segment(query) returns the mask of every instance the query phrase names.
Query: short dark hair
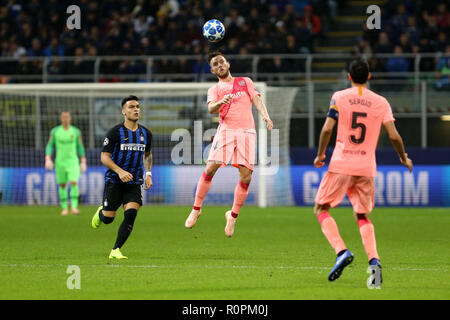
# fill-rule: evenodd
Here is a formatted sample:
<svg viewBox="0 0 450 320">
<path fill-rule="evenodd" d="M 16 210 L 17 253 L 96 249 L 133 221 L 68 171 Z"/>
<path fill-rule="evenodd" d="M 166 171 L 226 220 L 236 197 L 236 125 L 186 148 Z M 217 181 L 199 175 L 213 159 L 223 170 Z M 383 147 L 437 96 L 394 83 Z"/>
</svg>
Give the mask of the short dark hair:
<svg viewBox="0 0 450 320">
<path fill-rule="evenodd" d="M 126 97 L 122 100 L 121 106 L 123 107 L 126 103 L 127 102 L 133 100 L 139 101 L 139 100 L 136 96 L 132 95 L 130 95 Z"/>
<path fill-rule="evenodd" d="M 210 64 L 211 61 L 214 57 L 219 56 L 223 56 L 223 54 L 219 51 L 215 51 L 208 53 L 208 63 Z"/>
<path fill-rule="evenodd" d="M 369 65 L 367 61 L 363 58 L 359 58 L 352 61 L 349 66 L 349 72 L 353 82 L 355 83 L 362 84 L 366 83 L 368 79 L 369 71 Z"/>
</svg>

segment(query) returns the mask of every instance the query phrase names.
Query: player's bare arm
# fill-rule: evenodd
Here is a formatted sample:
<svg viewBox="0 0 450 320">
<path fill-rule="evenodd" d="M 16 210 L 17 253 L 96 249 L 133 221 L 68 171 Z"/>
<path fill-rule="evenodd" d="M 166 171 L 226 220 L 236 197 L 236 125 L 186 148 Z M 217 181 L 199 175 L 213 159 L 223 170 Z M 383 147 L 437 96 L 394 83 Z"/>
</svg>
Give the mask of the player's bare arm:
<svg viewBox="0 0 450 320">
<path fill-rule="evenodd" d="M 225 95 L 222 99 L 216 102 L 217 101 L 210 101 L 208 104 L 208 109 L 211 115 L 212 114 L 219 112 L 220 108 L 224 105 L 231 103 L 232 99 L 232 95 Z"/>
<path fill-rule="evenodd" d="M 317 155 L 315 159 L 314 160 L 314 166 L 317 168 L 323 167 L 325 165 L 324 160 L 326 156 L 325 157 L 325 152 L 327 146 L 328 146 L 333 130 L 333 129 L 337 121 L 330 117 L 327 117 L 325 122 L 322 128 L 319 139 L 319 145 Z"/>
<path fill-rule="evenodd" d="M 116 173 L 117 173 L 122 182 L 128 182 L 133 180 L 133 178 L 132 174 L 126 171 L 121 168 L 116 164 L 114 162 L 111 158 L 111 153 L 105 152 L 101 152 L 101 160 L 102 164 Z"/>
<path fill-rule="evenodd" d="M 267 128 L 269 131 L 272 130 L 273 126 L 273 124 L 272 120 L 271 120 L 266 107 L 263 101 L 259 95 L 256 95 L 253 100 L 253 102 L 260 115 L 261 115 L 263 119 L 266 123 Z"/>
<path fill-rule="evenodd" d="M 405 151 L 403 141 L 395 126 L 394 121 L 390 121 L 386 123 L 385 122 L 384 126 L 388 134 L 392 144 L 394 147 L 399 156 L 401 164 L 408 168 L 411 173 L 413 168 L 413 163 L 411 159 L 409 159 L 406 152 Z"/>
<path fill-rule="evenodd" d="M 150 151 L 146 151 L 144 154 L 144 165 L 147 173 L 151 172 L 152 166 L 152 152 Z M 145 189 L 148 190 L 152 185 L 152 177 L 150 174 L 146 174 L 145 183 Z"/>
</svg>

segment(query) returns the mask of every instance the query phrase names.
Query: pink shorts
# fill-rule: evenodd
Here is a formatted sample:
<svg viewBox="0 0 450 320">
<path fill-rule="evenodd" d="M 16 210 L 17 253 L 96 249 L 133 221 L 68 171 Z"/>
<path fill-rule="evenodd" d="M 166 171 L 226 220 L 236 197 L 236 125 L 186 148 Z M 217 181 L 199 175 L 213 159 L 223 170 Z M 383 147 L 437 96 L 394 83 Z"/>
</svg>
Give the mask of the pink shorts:
<svg viewBox="0 0 450 320">
<path fill-rule="evenodd" d="M 236 167 L 242 165 L 252 170 L 254 169 L 255 159 L 256 135 L 256 131 L 252 129 L 245 130 L 241 129 L 225 129 L 221 130 L 218 130 L 214 138 L 209 154 L 208 161 L 214 161 L 217 163 L 221 163 L 221 167 L 225 166 L 232 160 L 232 165 Z"/>
<path fill-rule="evenodd" d="M 321 205 L 326 204 L 330 204 L 331 207 L 336 207 L 341 202 L 345 195 L 347 193 L 354 210 L 356 213 L 369 214 L 374 207 L 374 193 L 375 195 L 374 181 L 374 177 L 354 176 L 346 175 L 337 173 L 327 172 L 320 184 L 315 200 L 316 203 Z"/>
</svg>

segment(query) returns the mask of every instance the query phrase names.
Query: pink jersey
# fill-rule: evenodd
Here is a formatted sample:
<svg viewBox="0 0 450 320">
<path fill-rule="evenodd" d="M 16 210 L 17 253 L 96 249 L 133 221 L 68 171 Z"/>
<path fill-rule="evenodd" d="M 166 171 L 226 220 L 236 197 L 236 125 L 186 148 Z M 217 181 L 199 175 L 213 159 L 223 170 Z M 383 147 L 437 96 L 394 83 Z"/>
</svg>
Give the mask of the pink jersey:
<svg viewBox="0 0 450 320">
<path fill-rule="evenodd" d="M 391 121 L 395 121 L 388 101 L 383 97 L 375 93 L 368 89 L 360 87 L 354 87 L 335 92 L 332 97 L 330 105 L 330 109 L 337 109 L 338 120 L 336 144 L 329 166 L 329 172 L 339 173 L 347 175 L 372 177 L 376 176 L 376 161 L 375 152 L 382 124 Z"/>
<path fill-rule="evenodd" d="M 254 119 L 252 113 L 252 102 L 254 97 L 259 94 L 255 89 L 254 83 L 249 77 L 244 77 L 245 83 L 239 83 L 238 85 L 242 86 L 242 90 L 235 91 L 229 110 L 220 126 L 223 129 L 255 129 Z M 225 95 L 232 94 L 233 90 L 234 78 L 232 80 L 228 82 L 220 81 L 209 89 L 207 95 L 207 104 L 212 101 L 220 101 Z M 248 95 L 245 89 L 245 84 L 247 85 Z"/>
</svg>

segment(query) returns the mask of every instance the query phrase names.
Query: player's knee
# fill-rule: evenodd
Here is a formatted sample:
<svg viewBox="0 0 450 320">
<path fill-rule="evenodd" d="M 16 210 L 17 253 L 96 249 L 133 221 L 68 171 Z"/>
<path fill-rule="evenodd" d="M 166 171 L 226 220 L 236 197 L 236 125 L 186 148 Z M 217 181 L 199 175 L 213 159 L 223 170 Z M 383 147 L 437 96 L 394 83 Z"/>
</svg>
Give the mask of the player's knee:
<svg viewBox="0 0 450 320">
<path fill-rule="evenodd" d="M 219 166 L 214 163 L 208 163 L 208 165 L 206 167 L 205 171 L 204 171 L 207 176 L 214 176 L 214 175 L 217 171 L 219 167 Z"/>
<path fill-rule="evenodd" d="M 325 211 L 328 211 L 330 207 L 330 205 L 328 204 L 320 204 L 316 203 L 314 207 L 314 214 L 317 216 L 321 213 Z"/>
<path fill-rule="evenodd" d="M 249 175 L 245 175 L 240 177 L 240 182 L 245 183 L 243 184 L 249 185 L 251 181 L 252 177 L 250 173 Z"/>
<path fill-rule="evenodd" d="M 371 222 L 367 215 L 367 214 L 354 213 L 355 220 L 356 220 L 359 226 L 360 227 L 366 224 L 371 224 Z"/>
<path fill-rule="evenodd" d="M 65 188 L 66 186 L 66 184 L 64 183 L 60 184 L 59 183 L 60 188 Z"/>
</svg>

